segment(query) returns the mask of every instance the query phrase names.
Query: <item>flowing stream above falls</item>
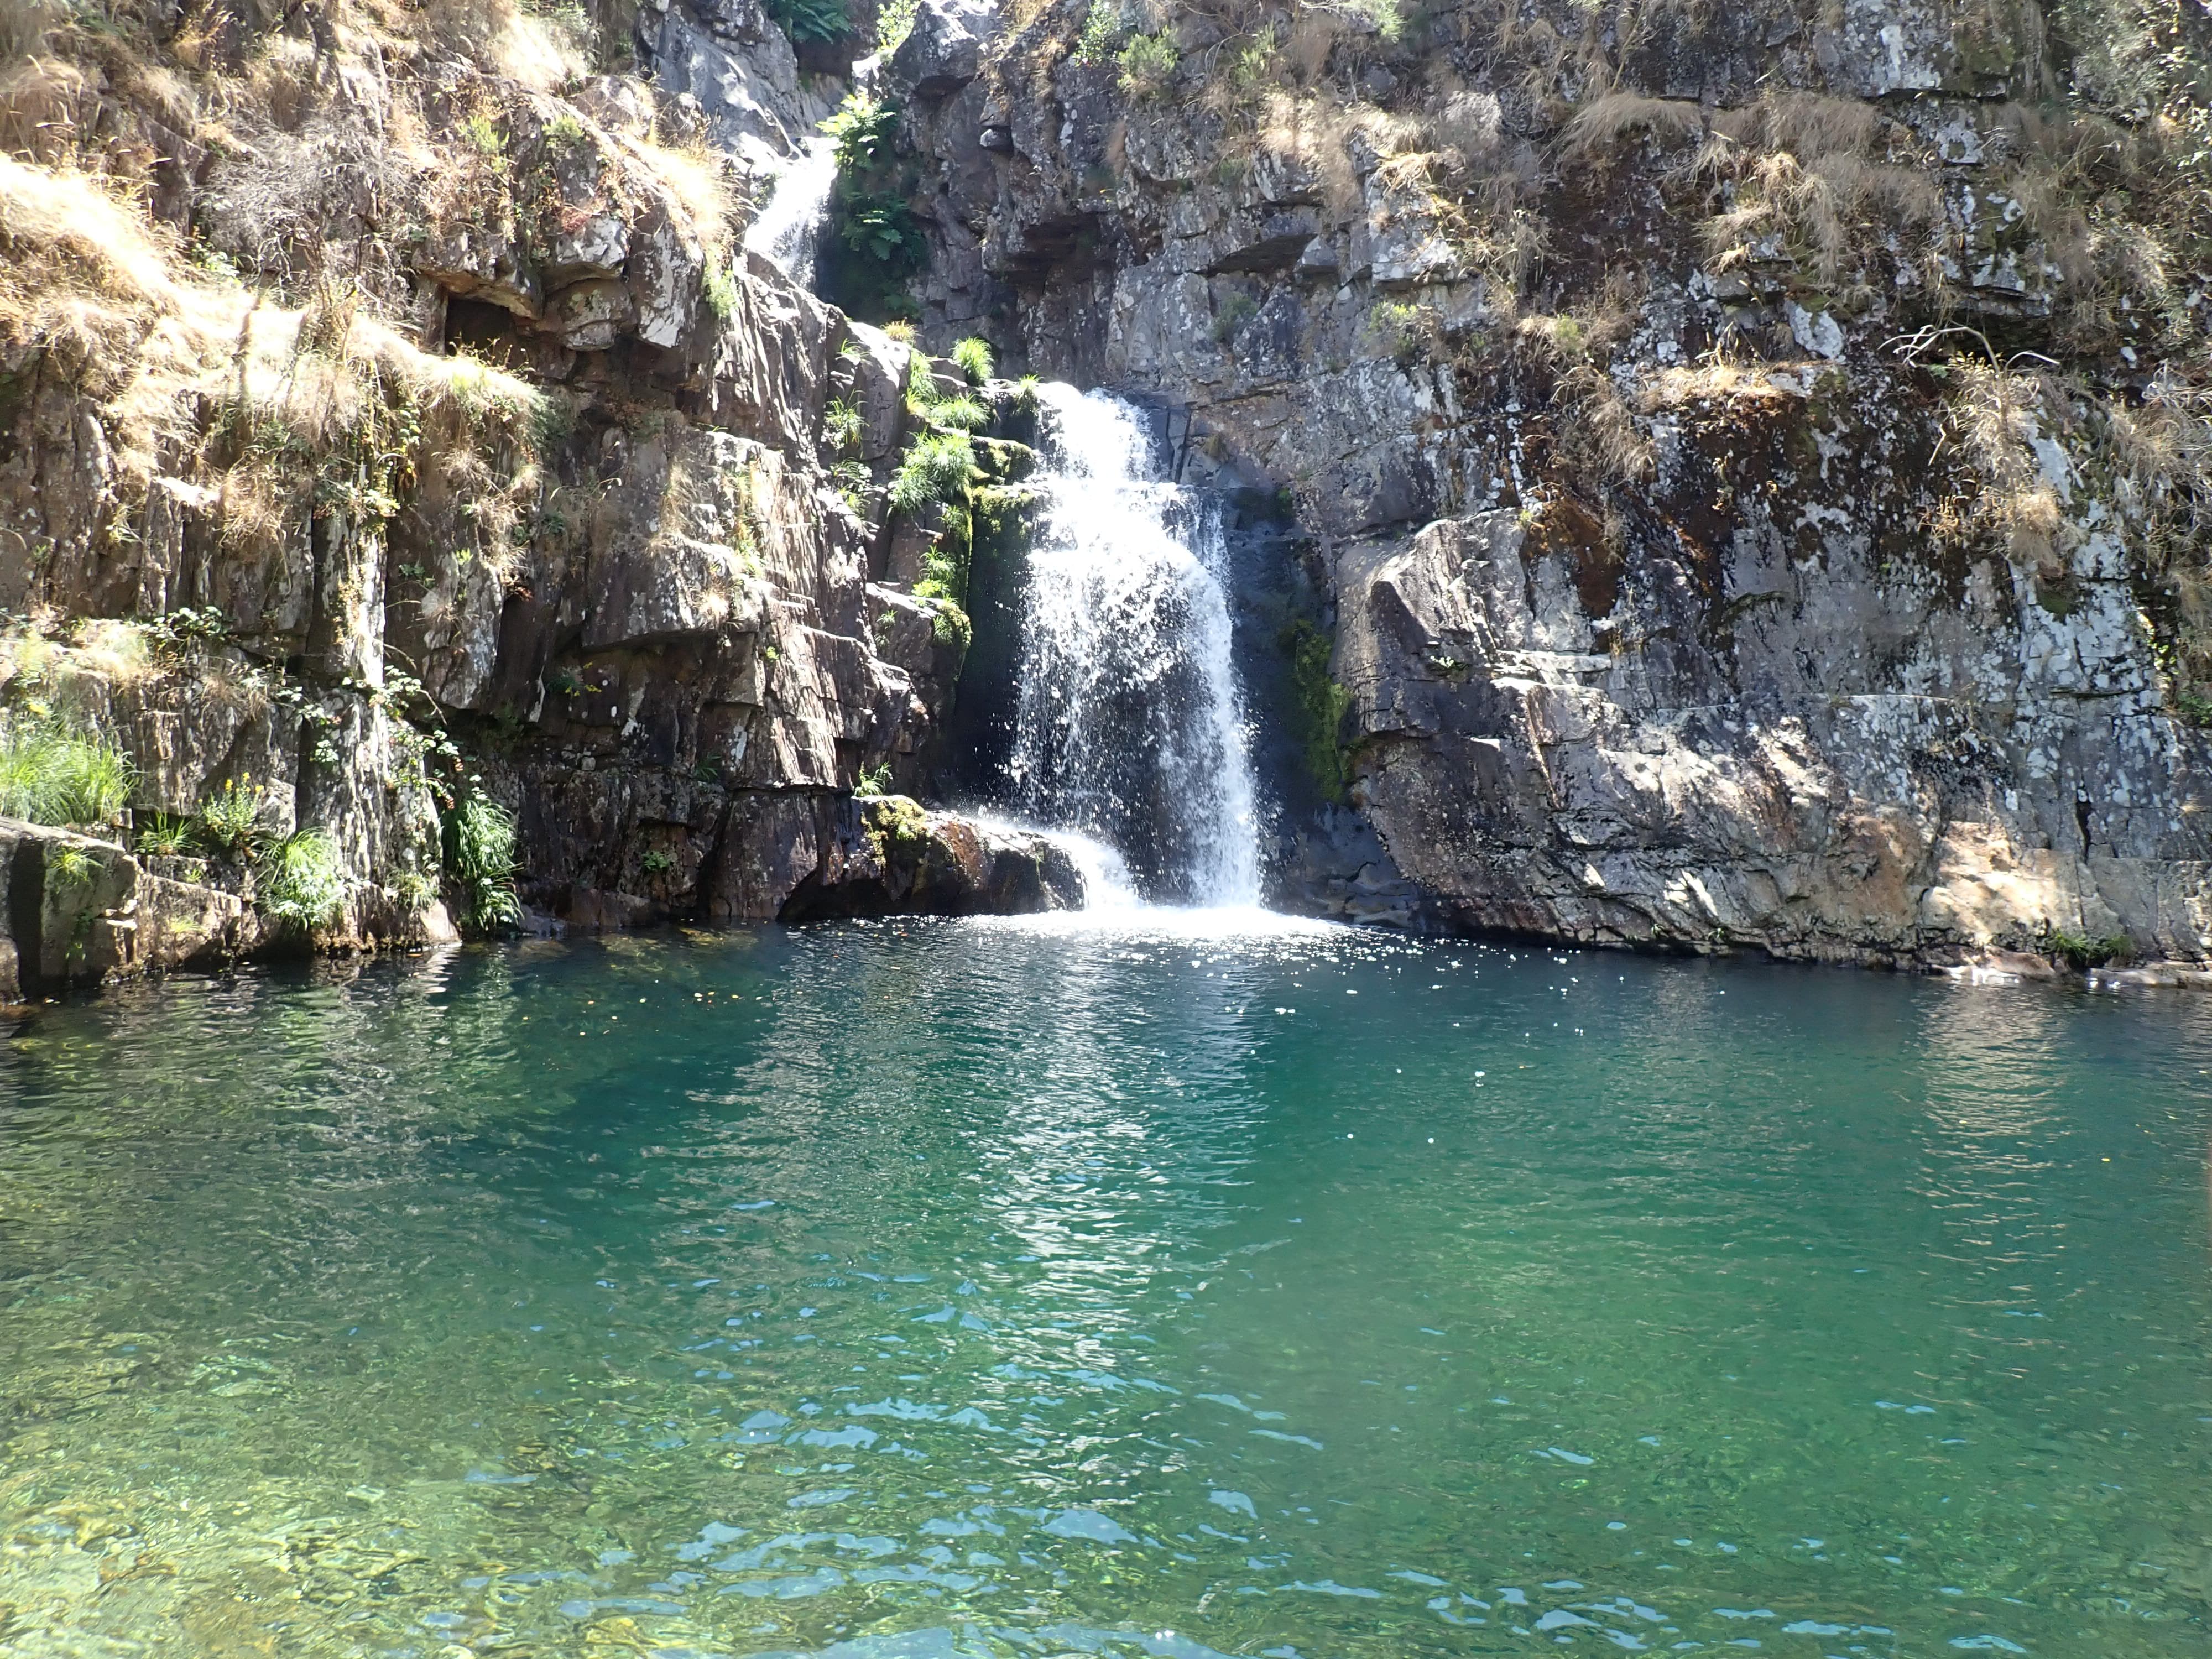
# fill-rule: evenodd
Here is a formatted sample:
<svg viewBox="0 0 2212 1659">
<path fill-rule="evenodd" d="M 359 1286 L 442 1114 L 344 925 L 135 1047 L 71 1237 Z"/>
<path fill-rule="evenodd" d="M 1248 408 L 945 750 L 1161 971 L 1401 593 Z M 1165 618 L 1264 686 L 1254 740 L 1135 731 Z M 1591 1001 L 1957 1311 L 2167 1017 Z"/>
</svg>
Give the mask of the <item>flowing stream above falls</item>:
<svg viewBox="0 0 2212 1659">
<path fill-rule="evenodd" d="M 768 201 L 744 234 L 743 245 L 808 289 L 814 287 L 817 247 L 839 167 L 834 141 L 824 136 L 810 137 L 776 175 Z"/>
<path fill-rule="evenodd" d="M 1146 897 L 1208 907 L 1252 907 L 1259 898 L 1255 786 L 1243 702 L 1233 667 L 1221 521 L 1212 503 L 1160 478 L 1146 421 L 1137 409 L 1110 394 L 1048 383 L 1039 389 L 1046 463 L 1032 481 L 1042 497 L 1030 562 L 1010 776 L 1014 805 L 1035 822 L 1093 835 L 1119 850 Z"/>
</svg>

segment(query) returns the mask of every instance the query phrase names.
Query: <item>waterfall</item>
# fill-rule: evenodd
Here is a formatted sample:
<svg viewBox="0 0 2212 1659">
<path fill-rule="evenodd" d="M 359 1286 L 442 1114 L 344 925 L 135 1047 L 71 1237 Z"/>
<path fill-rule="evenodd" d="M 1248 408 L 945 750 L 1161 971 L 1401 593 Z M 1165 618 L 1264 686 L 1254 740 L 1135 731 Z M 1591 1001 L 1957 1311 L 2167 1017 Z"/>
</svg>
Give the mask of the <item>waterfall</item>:
<svg viewBox="0 0 2212 1659">
<path fill-rule="evenodd" d="M 1254 906 L 1259 896 L 1254 783 L 1224 584 L 1225 553 L 1218 513 L 1209 504 L 1157 477 L 1145 421 L 1135 409 L 1109 394 L 1048 384 L 1040 388 L 1045 464 L 1032 479 L 1042 501 L 1030 559 L 1011 773 L 1018 806 L 1033 819 L 1096 836 L 1122 855 L 1149 896 L 1208 906 Z"/>
<path fill-rule="evenodd" d="M 813 287 L 817 243 L 837 172 L 836 144 L 829 137 L 818 136 L 808 138 L 776 175 L 767 202 L 744 234 L 744 248 L 763 256 L 805 288 Z"/>
</svg>

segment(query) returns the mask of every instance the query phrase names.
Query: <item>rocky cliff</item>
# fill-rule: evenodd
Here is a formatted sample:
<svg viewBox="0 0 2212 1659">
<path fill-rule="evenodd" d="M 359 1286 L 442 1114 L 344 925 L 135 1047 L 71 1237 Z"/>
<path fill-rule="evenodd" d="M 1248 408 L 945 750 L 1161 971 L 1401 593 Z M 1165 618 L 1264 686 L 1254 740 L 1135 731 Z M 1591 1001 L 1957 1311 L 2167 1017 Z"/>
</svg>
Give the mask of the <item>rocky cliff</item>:
<svg viewBox="0 0 2212 1659">
<path fill-rule="evenodd" d="M 483 897 L 455 860 L 456 811 L 480 799 L 514 818 L 523 900 L 580 924 L 770 917 L 858 834 L 854 785 L 919 787 L 960 658 L 957 605 L 884 582 L 891 540 L 883 487 L 909 428 L 910 347 L 831 310 L 739 244 L 779 162 L 836 99 L 757 7 L 659 10 L 608 21 L 486 4 L 119 4 L 9 11 L 0 201 L 0 709 L 15 756 L 31 732 L 92 733 L 123 750 L 122 817 L 88 829 L 179 854 L 208 887 L 268 899 L 270 847 L 320 857 L 325 903 L 293 916 L 325 945 L 435 938 Z"/>
<path fill-rule="evenodd" d="M 1286 897 L 1360 916 L 1864 962 L 1943 961 L 1998 945 L 2203 957 L 2212 926 L 2205 886 L 2207 473 L 2207 15 L 2195 4 L 1621 4 L 1056 5 L 1000 15 L 965 0 L 931 0 L 893 69 L 933 242 L 924 337 L 981 328 L 1035 370 L 1156 398 L 1186 477 L 1291 509 L 1279 568 L 1244 621 L 1284 643 L 1260 716 L 1309 725 L 1306 775 L 1279 781 Z M 1334 641 L 1327 667 L 1299 648 L 1298 611 Z"/>
<path fill-rule="evenodd" d="M 1008 365 L 1146 398 L 1182 481 L 1219 490 L 1237 516 L 1242 667 L 1273 770 L 1272 855 L 1283 901 L 1364 919 L 1865 962 L 1942 962 L 2000 947 L 2202 958 L 2212 933 L 2202 813 L 2212 690 L 2207 15 L 2191 0 L 1559 4 L 934 0 L 846 15 L 720 0 L 517 11 L 501 0 L 94 0 L 64 12 L 17 3 L 0 29 L 0 709 L 10 731 L 88 730 L 125 752 L 124 812 L 149 868 L 331 942 L 421 939 L 497 914 L 510 870 L 528 903 L 584 925 L 896 907 L 941 865 L 976 890 L 1056 891 L 1045 851 L 1003 880 L 971 858 L 874 861 L 856 785 L 920 792 L 962 769 L 945 741 L 968 637 L 958 559 L 981 498 L 892 513 L 888 487 L 947 398 L 986 416 L 957 374 L 743 250 L 773 175 L 833 111 L 867 117 L 834 291 L 935 351 L 981 333 Z M 237 834 L 211 856 L 180 829 L 225 813 Z M 886 60 L 856 104 L 854 58 L 880 40 Z M 296 881 L 248 850 L 305 847 Z"/>
</svg>

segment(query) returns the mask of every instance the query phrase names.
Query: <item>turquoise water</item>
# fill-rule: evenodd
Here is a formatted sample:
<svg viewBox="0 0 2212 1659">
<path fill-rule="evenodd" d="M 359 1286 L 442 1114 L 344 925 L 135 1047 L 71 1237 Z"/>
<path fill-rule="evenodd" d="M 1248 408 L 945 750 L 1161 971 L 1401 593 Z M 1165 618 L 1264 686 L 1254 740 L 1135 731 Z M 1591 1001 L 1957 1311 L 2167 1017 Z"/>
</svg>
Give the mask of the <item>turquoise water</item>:
<svg viewBox="0 0 2212 1659">
<path fill-rule="evenodd" d="M 40 1014 L 0 1048 L 0 1653 L 33 1655 L 1170 1655 L 1407 1656 L 1528 1653 L 2202 1655 L 2212 1607 L 2212 1301 L 2206 1281 L 2212 1002 L 1407 941 L 1339 932 L 1263 938 L 1149 936 L 956 921 L 536 945 L 420 965 L 169 982 Z"/>
</svg>

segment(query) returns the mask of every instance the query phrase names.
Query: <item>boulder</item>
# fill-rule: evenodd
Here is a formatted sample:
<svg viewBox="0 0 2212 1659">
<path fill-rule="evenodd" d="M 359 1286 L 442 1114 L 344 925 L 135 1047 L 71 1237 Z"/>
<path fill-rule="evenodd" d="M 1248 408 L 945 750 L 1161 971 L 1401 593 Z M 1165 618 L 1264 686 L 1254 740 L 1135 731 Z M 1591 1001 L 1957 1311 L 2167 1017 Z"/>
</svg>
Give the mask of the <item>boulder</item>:
<svg viewBox="0 0 2212 1659">
<path fill-rule="evenodd" d="M 1082 877 L 1065 850 L 1041 833 L 995 825 L 957 814 L 927 810 L 908 796 L 859 797 L 845 805 L 817 868 L 791 892 L 778 917 L 787 922 L 906 914 L 945 915 L 1023 915 L 1083 908 L 1085 896 Z"/>
</svg>

